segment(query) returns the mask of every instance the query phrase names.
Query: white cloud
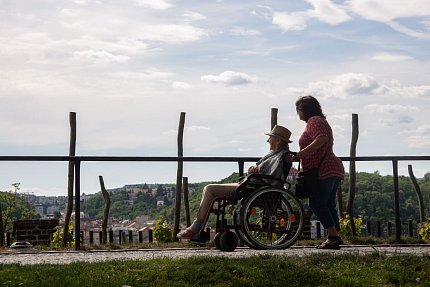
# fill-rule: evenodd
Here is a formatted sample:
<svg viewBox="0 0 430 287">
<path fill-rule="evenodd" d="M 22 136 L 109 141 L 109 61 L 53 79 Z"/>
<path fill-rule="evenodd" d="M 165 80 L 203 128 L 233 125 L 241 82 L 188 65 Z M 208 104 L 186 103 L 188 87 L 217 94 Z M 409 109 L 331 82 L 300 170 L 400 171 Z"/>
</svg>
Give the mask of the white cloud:
<svg viewBox="0 0 430 287">
<path fill-rule="evenodd" d="M 328 0 L 307 0 L 314 8 L 305 11 L 291 12 L 274 12 L 273 17 L 272 23 L 279 26 L 282 30 L 286 31 L 293 30 L 303 30 L 307 28 L 307 22 L 313 19 L 315 19 L 321 22 L 331 25 L 336 25 L 350 20 L 351 18 L 343 9 L 335 4 Z"/>
<path fill-rule="evenodd" d="M 172 81 L 172 87 L 176 89 L 188 89 L 192 88 L 192 85 L 189 84 L 185 82 L 178 81 L 174 81 L 173 83 Z"/>
<path fill-rule="evenodd" d="M 210 131 L 211 129 L 209 127 L 203 126 L 190 126 L 185 128 L 186 130 L 191 132 L 206 131 Z"/>
<path fill-rule="evenodd" d="M 329 0 L 307 0 L 314 8 L 303 11 L 289 12 L 274 12 L 272 23 L 279 26 L 283 31 L 298 30 L 305 30 L 309 21 L 316 20 L 331 25 L 335 25 L 352 20 L 352 18 L 347 12 L 356 14 L 368 20 L 376 21 L 384 23 L 394 30 L 412 37 L 424 39 L 430 39 L 430 34 L 414 29 L 408 27 L 399 23 L 398 19 L 403 18 L 422 17 L 426 17 L 430 16 L 430 1 L 424 0 L 414 0 L 406 2 L 402 0 L 348 0 L 342 5 L 338 5 Z M 423 29 L 428 29 L 428 23 L 422 21 Z"/>
<path fill-rule="evenodd" d="M 413 98 L 426 98 L 430 99 L 430 85 L 425 85 L 407 86 L 403 84 L 396 80 L 388 81 L 383 83 L 383 92 L 386 96 L 390 97 Z"/>
<path fill-rule="evenodd" d="M 375 78 L 369 75 L 360 73 L 348 73 L 339 75 L 328 81 L 323 81 L 313 82 L 309 84 L 306 90 L 309 94 L 312 94 L 324 98 L 346 98 L 350 96 L 359 95 L 368 95 L 376 93 L 380 87 L 379 83 L 377 82 Z"/>
<path fill-rule="evenodd" d="M 308 12 L 310 16 L 315 18 L 324 23 L 331 25 L 336 25 L 350 20 L 351 18 L 344 10 L 344 9 L 333 3 L 329 0 L 308 0 L 314 7 L 314 9 Z"/>
<path fill-rule="evenodd" d="M 146 7 L 158 10 L 165 10 L 173 6 L 169 3 L 167 1 L 161 0 L 135 0 L 138 6 Z"/>
<path fill-rule="evenodd" d="M 287 31 L 294 30 L 292 31 L 298 30 L 302 30 L 306 29 L 309 17 L 308 13 L 304 12 L 296 12 L 292 13 L 284 12 L 276 12 L 273 14 L 273 18 L 272 22 L 274 25 L 278 25 L 282 30 Z"/>
<path fill-rule="evenodd" d="M 367 19 L 382 22 L 388 22 L 400 18 L 430 16 L 430 2 L 427 0 L 410 0 L 406 1 L 402 0 L 349 0 L 345 3 L 351 11 Z"/>
<path fill-rule="evenodd" d="M 311 94 L 323 98 L 333 98 L 344 99 L 353 96 L 383 96 L 389 98 L 397 97 L 398 98 L 430 98 L 430 86 L 425 85 L 421 86 L 407 86 L 395 80 L 389 81 L 384 80 L 382 81 L 377 80 L 374 76 L 362 73 L 344 73 L 326 81 L 310 82 L 306 88 L 288 88 L 287 93 L 292 95 L 299 96 L 305 94 Z"/>
<path fill-rule="evenodd" d="M 410 124 L 414 122 L 414 120 L 411 116 L 405 115 L 400 116 L 391 118 L 385 118 L 380 120 L 380 123 L 385 126 L 396 126 L 400 124 Z"/>
<path fill-rule="evenodd" d="M 143 41 L 150 41 L 161 42 L 171 44 L 179 44 L 197 41 L 209 34 L 203 29 L 198 28 L 190 25 L 185 25 L 167 24 L 165 25 L 149 25 L 141 28 L 139 34 L 138 38 Z"/>
<path fill-rule="evenodd" d="M 98 63 L 115 62 L 122 63 L 126 62 L 131 59 L 130 58 L 130 57 L 123 55 L 115 55 L 103 50 L 101 51 L 88 50 L 86 51 L 77 51 L 73 52 L 73 59 L 76 60 L 89 60 Z"/>
<path fill-rule="evenodd" d="M 430 34 L 422 33 L 406 27 L 398 23 L 393 21 L 390 21 L 385 23 L 393 29 L 401 33 L 408 35 L 408 36 L 417 38 L 422 39 L 430 39 Z"/>
<path fill-rule="evenodd" d="M 264 19 L 268 20 L 272 19 L 273 10 L 271 7 L 262 5 L 256 5 L 255 9 L 251 11 L 251 15 L 257 16 Z"/>
<path fill-rule="evenodd" d="M 191 11 L 187 11 L 182 15 L 189 21 L 196 21 L 203 20 L 207 18 L 205 15 L 195 12 Z"/>
<path fill-rule="evenodd" d="M 409 136 L 407 136 L 406 141 L 407 142 L 409 147 L 414 148 L 420 148 L 424 147 L 425 148 L 429 148 L 430 146 L 430 125 L 422 125 L 415 129 L 415 130 L 411 131 Z"/>
<path fill-rule="evenodd" d="M 427 20 L 423 20 L 422 23 L 425 27 L 426 30 L 430 30 L 430 19 L 425 19 Z"/>
<path fill-rule="evenodd" d="M 59 12 L 64 16 L 69 17 L 75 17 L 78 15 L 70 9 L 63 9 Z"/>
<path fill-rule="evenodd" d="M 382 53 L 381 53 L 376 55 L 371 58 L 373 60 L 384 62 L 396 62 L 412 60 L 413 58 L 409 56 L 405 55 L 396 54 Z"/>
<path fill-rule="evenodd" d="M 244 73 L 231 71 L 225 71 L 218 75 L 205 75 L 201 77 L 201 80 L 211 83 L 219 83 L 223 84 L 227 86 L 241 85 L 255 82 L 259 79 L 258 78 L 250 76 L 250 75 Z"/>
<path fill-rule="evenodd" d="M 417 107 L 413 106 L 408 106 L 397 104 L 370 104 L 364 108 L 373 112 L 384 113 L 404 112 L 415 112 L 419 110 Z"/>
<path fill-rule="evenodd" d="M 235 27 L 231 30 L 231 34 L 237 36 L 257 36 L 261 34 L 261 32 L 257 30 L 253 29 L 247 29 L 243 27 Z"/>
<path fill-rule="evenodd" d="M 381 22 L 386 24 L 398 32 L 403 33 L 412 37 L 429 39 L 430 35 L 412 29 L 400 24 L 394 20 L 402 18 L 423 17 L 430 16 L 430 1 L 426 0 L 412 0 L 408 1 L 398 0 L 349 0 L 344 3 L 348 6 L 350 11 L 366 19 Z"/>
<path fill-rule="evenodd" d="M 112 74 L 113 76 L 124 79 L 134 80 L 138 81 L 145 80 L 161 80 L 174 76 L 175 74 L 171 72 L 162 71 L 157 69 L 148 69 L 141 72 L 117 72 Z"/>
<path fill-rule="evenodd" d="M 85 0 L 77 0 L 73 2 L 78 5 L 83 5 L 84 6 L 88 5 L 88 2 Z"/>
</svg>

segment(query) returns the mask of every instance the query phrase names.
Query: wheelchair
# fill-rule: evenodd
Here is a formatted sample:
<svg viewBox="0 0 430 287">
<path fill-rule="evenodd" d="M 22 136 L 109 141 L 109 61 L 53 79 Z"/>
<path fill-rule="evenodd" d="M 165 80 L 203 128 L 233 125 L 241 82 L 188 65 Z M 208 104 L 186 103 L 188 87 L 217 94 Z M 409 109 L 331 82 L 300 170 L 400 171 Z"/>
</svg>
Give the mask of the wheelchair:
<svg viewBox="0 0 430 287">
<path fill-rule="evenodd" d="M 214 238 L 214 244 L 218 250 L 229 252 L 234 251 L 239 244 L 239 240 L 248 247 L 255 249 L 284 249 L 293 245 L 301 236 L 304 226 L 304 209 L 300 200 L 290 191 L 291 183 L 287 181 L 283 182 L 280 180 L 267 175 L 255 174 L 250 174 L 243 178 L 235 192 L 233 198 L 224 198 L 216 200 L 213 204 L 208 217 L 212 214 L 216 214 L 216 234 Z M 192 241 L 203 242 L 209 241 L 210 237 L 208 231 L 202 231 L 190 240 Z M 288 175 L 291 165 L 291 161 L 284 165 L 284 174 Z"/>
</svg>

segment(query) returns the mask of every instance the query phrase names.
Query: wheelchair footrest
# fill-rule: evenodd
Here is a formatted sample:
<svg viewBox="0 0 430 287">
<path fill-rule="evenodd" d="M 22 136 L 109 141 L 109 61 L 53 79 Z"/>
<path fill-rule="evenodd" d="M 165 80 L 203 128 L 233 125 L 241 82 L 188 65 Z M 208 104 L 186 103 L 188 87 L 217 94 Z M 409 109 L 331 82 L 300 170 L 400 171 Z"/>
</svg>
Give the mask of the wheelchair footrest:
<svg viewBox="0 0 430 287">
<path fill-rule="evenodd" d="M 201 231 L 199 234 L 195 235 L 189 239 L 193 242 L 204 243 L 210 241 L 210 234 L 205 231 Z"/>
</svg>

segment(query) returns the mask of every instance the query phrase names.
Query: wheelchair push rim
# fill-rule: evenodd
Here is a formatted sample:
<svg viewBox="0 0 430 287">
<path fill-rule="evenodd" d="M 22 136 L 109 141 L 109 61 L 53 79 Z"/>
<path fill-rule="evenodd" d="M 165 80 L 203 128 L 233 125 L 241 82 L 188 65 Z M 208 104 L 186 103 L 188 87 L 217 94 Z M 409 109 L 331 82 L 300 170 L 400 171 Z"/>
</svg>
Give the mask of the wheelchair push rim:
<svg viewBox="0 0 430 287">
<path fill-rule="evenodd" d="M 241 230 L 243 234 L 254 247 L 258 249 L 282 249 L 287 248 L 294 244 L 300 237 L 302 233 L 304 224 L 304 210 L 300 201 L 290 192 L 281 188 L 265 187 L 256 191 L 245 200 L 240 212 Z"/>
</svg>

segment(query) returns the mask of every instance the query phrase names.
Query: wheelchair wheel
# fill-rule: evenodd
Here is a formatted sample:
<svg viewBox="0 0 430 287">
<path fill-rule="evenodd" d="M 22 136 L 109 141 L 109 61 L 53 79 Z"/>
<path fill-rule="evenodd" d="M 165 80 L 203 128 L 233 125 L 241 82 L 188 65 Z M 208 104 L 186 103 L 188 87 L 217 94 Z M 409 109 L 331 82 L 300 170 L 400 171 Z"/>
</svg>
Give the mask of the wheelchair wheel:
<svg viewBox="0 0 430 287">
<path fill-rule="evenodd" d="M 304 210 L 300 201 L 290 192 L 282 188 L 268 187 L 264 187 L 251 194 L 245 201 L 240 211 L 240 224 L 243 234 L 254 247 L 258 249 L 282 249 L 290 247 L 298 240 L 302 233 L 304 225 Z"/>
<path fill-rule="evenodd" d="M 219 232 L 215 234 L 214 240 L 214 244 L 217 249 L 221 251 L 222 251 L 220 244 L 220 239 L 223 232 Z"/>
<path fill-rule="evenodd" d="M 236 235 L 237 235 L 239 240 L 240 240 L 247 246 L 254 249 L 259 249 L 251 243 L 247 238 L 242 231 L 241 227 L 240 216 L 239 212 L 235 211 L 233 213 L 233 220 L 234 224 L 236 227 Z"/>
<path fill-rule="evenodd" d="M 221 233 L 219 241 L 220 249 L 221 251 L 230 252 L 234 251 L 236 248 L 238 244 L 238 238 L 236 234 L 233 232 L 228 230 Z"/>
</svg>

